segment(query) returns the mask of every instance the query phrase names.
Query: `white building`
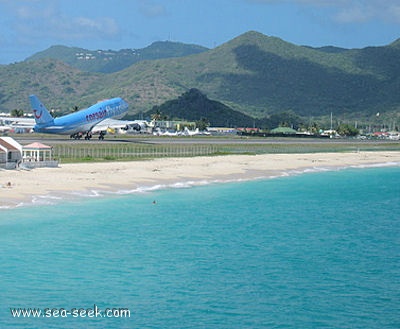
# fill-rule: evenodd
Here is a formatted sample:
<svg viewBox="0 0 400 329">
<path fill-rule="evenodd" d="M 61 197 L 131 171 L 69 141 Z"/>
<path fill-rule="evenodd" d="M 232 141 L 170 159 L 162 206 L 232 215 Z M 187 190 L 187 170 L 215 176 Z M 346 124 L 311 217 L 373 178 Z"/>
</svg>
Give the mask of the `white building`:
<svg viewBox="0 0 400 329">
<path fill-rule="evenodd" d="M 22 161 L 22 146 L 11 137 L 0 137 L 0 167 L 7 169 L 12 169 L 16 168 L 18 163 Z"/>
</svg>

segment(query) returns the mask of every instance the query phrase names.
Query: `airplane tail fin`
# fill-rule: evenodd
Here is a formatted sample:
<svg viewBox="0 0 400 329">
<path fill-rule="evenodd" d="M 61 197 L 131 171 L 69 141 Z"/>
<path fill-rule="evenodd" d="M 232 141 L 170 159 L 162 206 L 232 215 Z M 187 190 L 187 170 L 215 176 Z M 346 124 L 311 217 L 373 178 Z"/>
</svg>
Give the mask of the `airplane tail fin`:
<svg viewBox="0 0 400 329">
<path fill-rule="evenodd" d="M 42 103 L 36 95 L 30 95 L 29 97 L 32 109 L 34 114 L 35 120 L 37 124 L 42 124 L 47 123 L 53 121 L 53 118 L 50 113 Z"/>
</svg>

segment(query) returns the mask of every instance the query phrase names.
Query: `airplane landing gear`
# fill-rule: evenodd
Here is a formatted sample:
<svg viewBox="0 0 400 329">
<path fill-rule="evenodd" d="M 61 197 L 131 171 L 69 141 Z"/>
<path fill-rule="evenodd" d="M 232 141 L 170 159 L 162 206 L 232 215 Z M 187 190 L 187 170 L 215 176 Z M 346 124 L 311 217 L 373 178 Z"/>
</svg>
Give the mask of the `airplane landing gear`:
<svg viewBox="0 0 400 329">
<path fill-rule="evenodd" d="M 93 136 L 91 132 L 90 131 L 85 134 L 81 132 L 76 133 L 71 135 L 70 136 L 71 140 L 73 138 L 76 140 L 80 139 L 84 136 L 85 140 L 91 140 L 91 139 Z M 105 131 L 101 131 L 99 135 L 99 140 L 104 140 L 104 137 L 106 133 Z"/>
<path fill-rule="evenodd" d="M 82 137 L 82 133 L 77 133 L 70 135 L 71 140 L 73 138 L 76 140 L 81 138 Z"/>
</svg>

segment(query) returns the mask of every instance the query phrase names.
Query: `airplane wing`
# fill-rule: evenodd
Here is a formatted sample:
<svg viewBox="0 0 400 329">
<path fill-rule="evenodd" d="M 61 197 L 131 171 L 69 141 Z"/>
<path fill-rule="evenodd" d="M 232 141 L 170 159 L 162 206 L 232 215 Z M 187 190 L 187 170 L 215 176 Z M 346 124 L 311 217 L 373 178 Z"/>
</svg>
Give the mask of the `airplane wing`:
<svg viewBox="0 0 400 329">
<path fill-rule="evenodd" d="M 104 131 L 105 131 L 110 128 L 111 129 L 124 128 L 124 129 L 131 123 L 133 123 L 131 121 L 119 120 L 107 118 L 107 119 L 104 120 L 95 125 L 91 131 L 93 132 Z"/>
<path fill-rule="evenodd" d="M 108 118 L 104 120 L 95 125 L 91 131 L 93 133 L 94 133 L 102 131 L 107 131 L 118 129 L 128 130 L 131 129 L 138 131 L 147 127 L 147 123 L 145 121 L 141 120 L 136 120 L 132 121 L 126 120 L 120 120 Z"/>
</svg>

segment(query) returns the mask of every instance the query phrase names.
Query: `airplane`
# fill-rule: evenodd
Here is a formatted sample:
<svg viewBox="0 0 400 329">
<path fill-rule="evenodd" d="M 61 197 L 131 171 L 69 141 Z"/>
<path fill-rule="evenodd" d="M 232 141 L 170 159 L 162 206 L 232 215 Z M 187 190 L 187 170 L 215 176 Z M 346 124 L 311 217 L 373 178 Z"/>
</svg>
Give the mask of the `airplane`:
<svg viewBox="0 0 400 329">
<path fill-rule="evenodd" d="M 193 131 L 190 131 L 186 126 L 183 133 L 184 136 L 188 136 L 203 135 L 208 135 L 206 136 L 212 135 L 207 131 L 201 131 L 200 133 L 199 128 L 197 128 Z"/>
<path fill-rule="evenodd" d="M 59 134 L 70 135 L 70 138 L 80 139 L 86 133 L 85 139 L 90 140 L 92 136 L 92 131 L 96 125 L 107 118 L 116 117 L 121 117 L 128 109 L 128 103 L 121 98 L 114 98 L 102 101 L 85 109 L 56 118 L 53 118 L 50 113 L 36 95 L 30 95 L 29 97 L 36 124 L 33 128 L 34 132 L 54 134 Z M 100 131 L 99 139 L 104 139 L 105 132 Z"/>
<path fill-rule="evenodd" d="M 23 117 L 19 117 L 1 116 L 0 119 L 0 132 L 4 134 L 10 132 L 15 132 L 19 133 L 28 132 L 32 130 L 35 124 L 35 120 L 33 118 Z"/>
<path fill-rule="evenodd" d="M 165 131 L 163 131 L 158 127 L 154 129 L 153 134 L 155 136 L 179 136 L 179 133 L 177 131 L 171 132 L 167 130 Z"/>
<path fill-rule="evenodd" d="M 153 135 L 158 136 L 187 136 L 206 135 L 211 135 L 209 132 L 205 131 L 199 131 L 199 128 L 196 128 L 196 129 L 192 131 L 185 127 L 183 131 L 177 131 L 171 132 L 167 130 L 165 131 L 163 131 L 158 127 L 154 129 L 153 134 Z"/>
<path fill-rule="evenodd" d="M 197 130 L 191 131 L 186 127 L 184 129 L 183 135 L 186 136 L 191 136 L 198 135 L 200 133 L 198 128 L 195 129 Z"/>
</svg>

